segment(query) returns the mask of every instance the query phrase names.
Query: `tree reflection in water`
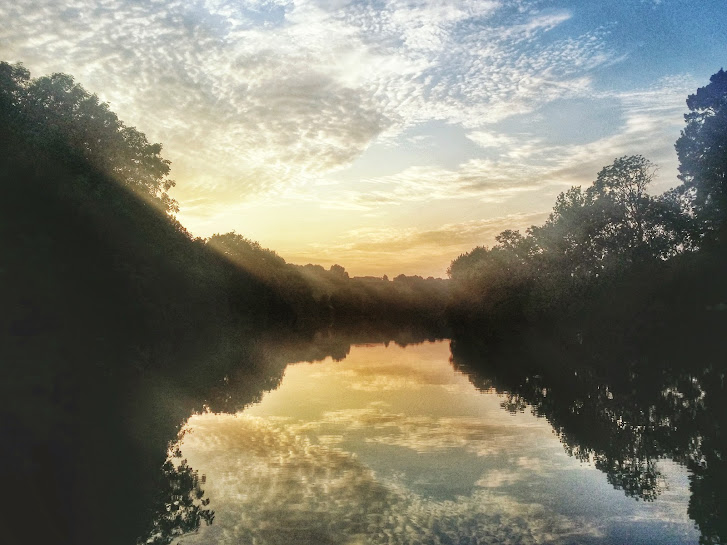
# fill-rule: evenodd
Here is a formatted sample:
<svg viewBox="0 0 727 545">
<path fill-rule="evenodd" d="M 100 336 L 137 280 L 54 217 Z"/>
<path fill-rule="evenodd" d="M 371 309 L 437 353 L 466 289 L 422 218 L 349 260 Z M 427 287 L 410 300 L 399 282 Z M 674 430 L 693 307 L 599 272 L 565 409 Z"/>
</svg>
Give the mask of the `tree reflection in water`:
<svg viewBox="0 0 727 545">
<path fill-rule="evenodd" d="M 177 537 L 213 522 L 214 515 L 203 492 L 204 478 L 177 455 L 178 434 L 190 415 L 206 411 L 234 413 L 259 400 L 264 392 L 278 387 L 287 363 L 346 357 L 352 343 L 393 341 L 402 344 L 443 337 L 441 332 L 363 328 L 331 334 L 298 333 L 242 328 L 237 324 L 212 324 L 207 331 L 199 330 L 179 338 L 140 341 L 129 338 L 125 331 L 108 337 L 48 333 L 31 339 L 4 337 L 0 347 L 0 360 L 15 363 L 4 368 L 0 413 L 0 437 L 9 448 L 0 449 L 0 480 L 17 494 L 0 518 L 4 528 L 3 542 L 12 545 L 27 543 L 31 527 L 34 542 L 82 545 L 87 544 L 169 543 Z M 24 524 L 30 514 L 43 524 Z"/>
<path fill-rule="evenodd" d="M 187 465 L 187 460 L 181 458 L 181 452 L 176 444 L 169 458 L 161 468 L 162 477 L 156 496 L 150 530 L 137 543 L 151 545 L 167 545 L 176 537 L 199 530 L 201 523 L 212 524 L 215 515 L 213 511 L 207 507 L 210 502 L 209 498 L 203 499 L 204 493 L 201 487 L 205 480 L 205 476 L 199 477 L 198 472 Z"/>
<path fill-rule="evenodd" d="M 70 391 L 68 407 L 61 407 L 53 397 L 26 394 L 20 376 L 31 368 L 30 349 L 24 348 L 26 367 L 8 382 L 20 386 L 8 393 L 11 409 L 5 422 L 14 422 L 18 432 L 5 428 L 15 447 L 3 453 L 3 481 L 20 492 L 17 504 L 6 513 L 8 520 L 21 520 L 21 510 L 33 509 L 49 523 L 37 532 L 48 543 L 166 543 L 215 520 L 204 493 L 204 479 L 181 458 L 176 448 L 179 430 L 190 415 L 204 411 L 235 413 L 278 386 L 287 363 L 346 357 L 352 343 L 395 342 L 402 345 L 445 337 L 445 332 L 388 330 L 358 330 L 293 337 L 273 334 L 199 336 L 170 350 L 168 345 L 150 358 L 160 358 L 155 371 L 120 379 L 90 365 L 63 365 L 54 382 Z M 570 455 L 591 463 L 606 474 L 609 484 L 638 500 L 653 501 L 662 491 L 663 482 L 657 462 L 665 457 L 685 465 L 690 471 L 689 515 L 699 527 L 704 545 L 727 542 L 727 448 L 723 430 L 727 427 L 727 397 L 723 356 L 716 335 L 687 333 L 678 341 L 662 337 L 642 338 L 638 346 L 610 346 L 523 339 L 498 345 L 470 336 L 456 335 L 451 342 L 452 362 L 478 389 L 499 391 L 504 409 L 515 412 L 529 409 L 546 418 Z M 134 361 L 129 353 L 103 353 L 86 344 L 87 362 L 105 359 Z M 23 527 L 8 523 L 7 543 L 22 543 L 26 539 Z M 40 370 L 51 353 L 42 349 L 34 360 Z M 53 498 L 70 498 L 67 505 Z"/>
<path fill-rule="evenodd" d="M 682 348 L 672 350 L 674 341 L 663 336 L 641 338 L 638 345 L 600 346 L 595 350 L 578 342 L 557 345 L 554 341 L 531 338 L 514 345 L 485 344 L 472 336 L 457 337 L 450 343 L 454 368 L 465 373 L 479 390 L 494 389 L 503 396 L 502 407 L 511 412 L 530 410 L 536 415 L 547 418 L 569 455 L 591 463 L 605 473 L 610 484 L 636 500 L 653 501 L 662 493 L 664 480 L 656 462 L 668 458 L 685 465 L 689 471 L 691 495 L 688 512 L 702 533 L 700 544 L 727 543 L 727 444 L 723 429 L 727 429 L 727 392 L 725 388 L 724 356 L 717 337 L 688 332 L 681 338 Z"/>
</svg>

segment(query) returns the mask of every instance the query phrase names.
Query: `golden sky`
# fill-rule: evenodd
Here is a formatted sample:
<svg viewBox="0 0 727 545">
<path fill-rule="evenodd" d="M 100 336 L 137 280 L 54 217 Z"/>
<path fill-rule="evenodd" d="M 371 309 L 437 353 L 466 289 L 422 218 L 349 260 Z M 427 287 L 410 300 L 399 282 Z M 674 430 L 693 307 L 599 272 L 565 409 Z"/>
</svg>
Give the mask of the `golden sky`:
<svg viewBox="0 0 727 545">
<path fill-rule="evenodd" d="M 727 53 L 720 24 L 727 12 L 723 1 L 629 0 L 604 3 L 538 0 L 358 0 L 201 0 L 196 2 L 153 0 L 20 0 L 0 3 L 0 42 L 0 60 L 25 63 L 34 76 L 60 71 L 72 74 L 79 83 L 108 102 L 121 119 L 164 145 L 164 156 L 171 160 L 180 221 L 196 236 L 236 230 L 295 263 L 343 264 L 353 275 L 412 274 L 443 276 L 451 259 L 476 245 L 491 244 L 498 231 L 542 222 L 560 190 L 593 181 L 598 170 L 623 154 L 643 154 L 660 166 L 657 192 L 677 183 L 674 143 L 683 124 L 686 95 L 707 82 Z"/>
</svg>

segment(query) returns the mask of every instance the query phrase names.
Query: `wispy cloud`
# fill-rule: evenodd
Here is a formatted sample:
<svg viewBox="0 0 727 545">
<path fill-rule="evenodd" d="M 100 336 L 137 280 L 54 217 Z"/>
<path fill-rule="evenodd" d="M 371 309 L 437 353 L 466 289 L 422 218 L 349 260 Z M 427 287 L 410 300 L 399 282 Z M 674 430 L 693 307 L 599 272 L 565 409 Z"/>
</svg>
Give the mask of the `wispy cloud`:
<svg viewBox="0 0 727 545">
<path fill-rule="evenodd" d="M 665 79 L 640 89 L 605 91 L 599 71 L 625 61 L 625 55 L 611 39 L 608 23 L 588 29 L 577 25 L 578 12 L 550 7 L 537 0 L 201 0 L 194 2 L 144 0 L 19 0 L 1 3 L 0 59 L 25 62 L 35 75 L 57 71 L 72 73 L 86 88 L 98 92 L 123 119 L 165 145 L 182 210 L 180 218 L 197 234 L 248 227 L 242 220 L 252 205 L 302 220 L 314 210 L 326 218 L 347 210 L 345 225 L 308 235 L 301 230 L 296 241 L 275 247 L 291 261 L 342 261 L 361 264 L 378 250 L 394 271 L 430 273 L 436 249 L 437 272 L 467 244 L 487 244 L 499 230 L 526 226 L 499 221 L 516 213 L 547 212 L 556 193 L 570 185 L 589 183 L 601 167 L 623 154 L 642 153 L 661 166 L 659 189 L 675 183 L 676 165 L 673 143 L 681 126 L 684 98 L 698 83 L 684 78 Z M 594 130 L 575 114 L 550 124 L 576 126 L 579 137 L 570 142 L 538 131 L 535 123 L 548 107 L 579 100 L 586 109 L 608 103 L 609 132 Z M 406 160 L 372 168 L 371 149 L 378 147 L 409 153 Z M 456 131 L 473 150 L 449 150 L 440 126 Z M 417 206 L 443 210 L 425 226 L 418 219 Z M 461 216 L 463 201 L 488 211 Z M 277 226 L 269 221 L 267 238 L 275 240 Z"/>
<path fill-rule="evenodd" d="M 198 182 L 190 191 L 192 197 L 208 189 L 239 197 L 282 184 L 306 183 L 311 177 L 347 166 L 379 137 L 397 135 L 404 127 L 429 119 L 441 119 L 472 126 L 529 110 L 546 101 L 588 88 L 588 69 L 607 61 L 611 56 L 596 34 L 541 44 L 541 36 L 571 17 L 568 12 L 539 14 L 523 8 L 524 2 L 471 1 L 359 2 L 299 0 L 279 1 L 134 2 L 123 0 L 87 1 L 21 0 L 0 6 L 0 17 L 13 23 L 0 30 L 3 57 L 24 61 L 37 72 L 66 71 L 75 74 L 85 85 L 100 92 L 124 118 L 166 143 L 177 175 Z"/>
<path fill-rule="evenodd" d="M 373 189 L 365 193 L 358 199 L 358 203 L 364 203 L 366 199 L 375 196 L 390 199 L 394 202 L 411 201 L 425 201 L 464 198 L 474 198 L 484 202 L 500 202 L 516 193 L 537 189 L 542 186 L 535 177 L 532 170 L 526 171 L 519 165 L 498 160 L 482 159 L 472 159 L 454 170 L 431 167 L 423 167 L 413 166 L 397 174 L 376 178 L 364 179 L 364 183 L 382 186 L 382 189 Z"/>
<path fill-rule="evenodd" d="M 492 239 L 503 230 L 507 228 L 528 227 L 538 220 L 544 218 L 544 214 L 535 214 L 531 215 L 515 215 L 485 220 L 472 220 L 465 222 L 453 224 L 447 224 L 435 229 L 419 230 L 411 228 L 403 230 L 399 230 L 391 228 L 371 229 L 360 229 L 347 233 L 347 237 L 351 239 L 350 247 L 357 250 L 378 252 L 382 251 L 397 252 L 408 250 L 421 251 L 422 247 L 431 246 L 438 248 L 457 247 L 463 245 L 467 246 L 476 241 L 487 241 Z"/>
<path fill-rule="evenodd" d="M 331 444 L 314 444 L 305 436 L 292 433 L 290 426 L 268 419 L 226 415 L 203 415 L 193 420 L 194 433 L 185 436 L 182 450 L 192 466 L 201 469 L 206 475 L 205 491 L 216 514 L 215 524 L 184 538 L 188 543 L 217 543 L 246 540 L 262 544 L 288 542 L 304 544 L 335 543 L 415 543 L 464 542 L 487 536 L 490 543 L 562 543 L 600 535 L 597 526 L 585 519 L 562 516 L 544 505 L 519 501 L 510 497 L 477 490 L 470 496 L 449 500 L 438 500 L 416 494 L 403 481 L 382 479 L 353 454 L 340 449 L 336 436 Z"/>
<path fill-rule="evenodd" d="M 654 190 L 662 190 L 677 184 L 677 160 L 673 145 L 683 127 L 683 114 L 686 110 L 685 96 L 698 85 L 691 77 L 664 78 L 648 88 L 624 92 L 603 94 L 602 98 L 617 99 L 622 107 L 623 124 L 617 133 L 585 144 L 561 146 L 547 146 L 542 149 L 550 158 L 540 157 L 541 163 L 548 164 L 553 169 L 550 176 L 567 184 L 578 185 L 592 181 L 600 168 L 610 163 L 615 158 L 623 155 L 642 154 L 660 166 L 658 187 Z"/>
<path fill-rule="evenodd" d="M 482 220 L 471 220 L 443 225 L 432 228 L 418 228 L 374 227 L 353 229 L 343 232 L 335 240 L 317 244 L 311 244 L 306 248 L 299 248 L 297 253 L 292 251 L 289 255 L 292 261 L 303 263 L 316 261 L 324 264 L 343 263 L 356 269 L 358 274 L 381 274 L 382 270 L 391 274 L 403 269 L 425 276 L 444 276 L 450 260 L 478 245 L 490 245 L 494 243 L 495 236 L 505 229 L 525 229 L 532 225 L 542 223 L 547 216 L 547 212 L 530 214 L 515 214 Z M 443 254 L 449 257 L 448 261 L 440 259 Z"/>
</svg>

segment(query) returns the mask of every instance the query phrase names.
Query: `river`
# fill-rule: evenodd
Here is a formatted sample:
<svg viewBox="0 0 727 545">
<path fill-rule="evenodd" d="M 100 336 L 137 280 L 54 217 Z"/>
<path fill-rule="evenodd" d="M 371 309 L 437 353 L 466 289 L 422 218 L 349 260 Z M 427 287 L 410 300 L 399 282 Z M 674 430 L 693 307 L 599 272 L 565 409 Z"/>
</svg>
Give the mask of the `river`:
<svg viewBox="0 0 727 545">
<path fill-rule="evenodd" d="M 572 428 L 554 411 L 543 410 L 549 395 L 559 396 L 555 384 L 536 384 L 537 402 L 522 393 L 525 385 L 545 380 L 538 375 L 520 376 L 520 394 L 496 386 L 486 372 L 474 372 L 453 360 L 449 340 L 402 345 L 391 343 L 353 345 L 347 355 L 287 365 L 279 387 L 263 394 L 260 400 L 235 412 L 201 411 L 187 419 L 170 462 L 178 465 L 183 458 L 198 473 L 208 510 L 215 512 L 213 522 L 178 540 L 185 544 L 369 544 L 582 543 L 677 544 L 698 543 L 700 534 L 689 514 L 691 470 L 655 449 L 623 457 L 614 464 L 608 453 L 584 440 L 574 447 Z M 635 427 L 625 416 L 612 413 L 615 429 Z M 626 483 L 630 477 L 640 481 L 636 491 Z M 616 403 L 613 393 L 605 391 L 603 400 Z"/>
</svg>

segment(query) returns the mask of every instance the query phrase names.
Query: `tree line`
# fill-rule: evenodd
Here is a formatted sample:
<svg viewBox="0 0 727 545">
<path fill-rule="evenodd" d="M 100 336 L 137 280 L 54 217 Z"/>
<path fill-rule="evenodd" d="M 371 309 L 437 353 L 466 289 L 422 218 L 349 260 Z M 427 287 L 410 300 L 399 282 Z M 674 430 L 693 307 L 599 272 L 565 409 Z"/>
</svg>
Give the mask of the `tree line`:
<svg viewBox="0 0 727 545">
<path fill-rule="evenodd" d="M 686 125 L 675 145 L 679 161 L 680 185 L 660 195 L 652 195 L 648 191 L 657 167 L 641 155 L 623 156 L 602 169 L 589 187 L 573 187 L 559 195 L 545 224 L 528 228 L 524 233 L 507 229 L 496 237 L 497 243 L 491 247 L 479 246 L 453 260 L 448 271 L 452 284 L 452 298 L 449 309 L 451 321 L 463 327 L 477 323 L 490 331 L 499 331 L 546 318 L 582 317 L 588 314 L 603 315 L 604 310 L 621 305 L 628 313 L 659 300 L 664 306 L 683 290 L 694 296 L 693 309 L 724 304 L 727 298 L 723 281 L 725 243 L 727 238 L 727 73 L 721 70 L 712 76 L 710 83 L 687 98 Z"/>
<path fill-rule="evenodd" d="M 727 232 L 727 158 L 727 74 L 721 70 L 712 76 L 710 83 L 687 98 L 686 126 L 676 144 L 681 184 L 659 196 L 648 193 L 657 167 L 641 155 L 623 156 L 601 170 L 589 187 L 574 187 L 560 194 L 545 224 L 524 231 L 504 230 L 493 247 L 477 247 L 453 260 L 448 270 L 449 280 L 401 275 L 395 278 L 351 278 L 342 266 L 291 265 L 273 251 L 234 232 L 195 239 L 174 217 L 179 205 L 167 193 L 175 185 L 160 143 L 150 143 L 143 133 L 119 120 L 107 105 L 64 73 L 35 78 L 20 64 L 0 64 L 0 143 L 6 151 L 0 164 L 4 194 L 2 213 L 4 298 L 10 311 L 4 315 L 4 330 L 24 336 L 91 319 L 96 328 L 123 327 L 142 339 L 146 334 L 176 336 L 182 331 L 220 321 L 234 321 L 241 327 L 276 326 L 313 329 L 360 319 L 417 322 L 439 327 L 476 328 L 492 334 L 553 316 L 577 317 L 612 300 L 615 293 L 633 308 L 647 285 L 652 298 L 667 301 L 680 284 L 698 284 L 700 305 L 725 294 L 716 280 Z"/>
</svg>

